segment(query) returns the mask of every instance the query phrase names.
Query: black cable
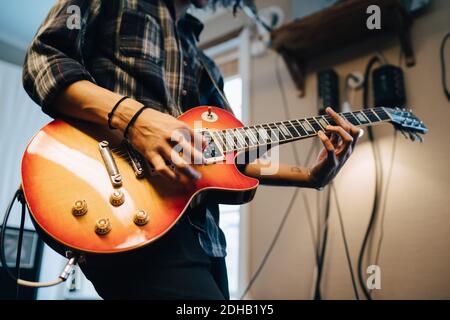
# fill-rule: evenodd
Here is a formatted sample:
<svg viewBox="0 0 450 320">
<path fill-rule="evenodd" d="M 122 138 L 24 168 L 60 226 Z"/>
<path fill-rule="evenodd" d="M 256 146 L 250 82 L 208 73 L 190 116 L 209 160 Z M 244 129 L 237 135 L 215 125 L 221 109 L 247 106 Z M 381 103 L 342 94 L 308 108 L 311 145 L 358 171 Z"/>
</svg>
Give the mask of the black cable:
<svg viewBox="0 0 450 320">
<path fill-rule="evenodd" d="M 26 204 L 23 193 L 22 192 L 18 195 L 18 199 L 21 204 L 22 204 L 21 209 L 21 216 L 18 241 L 16 259 L 16 278 L 20 280 L 20 271 L 21 257 L 22 247 L 24 228 L 25 220 L 26 208 Z M 20 287 L 18 283 L 16 283 L 16 300 L 18 300 L 20 295 Z"/>
<path fill-rule="evenodd" d="M 447 41 L 450 37 L 450 32 L 444 36 L 444 37 L 441 44 L 440 53 L 441 62 L 442 74 L 442 83 L 444 92 L 448 100 L 450 101 L 450 92 L 447 85 L 446 72 L 445 52 L 445 46 Z"/>
<path fill-rule="evenodd" d="M 381 253 L 381 249 L 384 237 L 384 224 L 386 213 L 387 202 L 387 198 L 389 193 L 389 188 L 392 176 L 395 159 L 397 144 L 397 140 L 398 134 L 397 130 L 394 130 L 394 137 L 391 154 L 390 165 L 388 173 L 387 180 L 385 188 L 383 192 L 384 196 L 383 203 L 381 211 L 380 224 L 379 222 L 380 228 L 380 232 L 375 259 L 375 265 L 378 265 Z"/>
<path fill-rule="evenodd" d="M 334 195 L 335 200 L 338 214 L 341 232 L 342 237 L 343 239 L 346 257 L 351 277 L 351 280 L 356 300 L 360 300 L 359 297 L 356 281 L 356 278 L 353 269 L 348 243 L 346 236 L 343 220 L 341 209 L 336 190 L 333 183 L 332 183 L 330 187 Z"/>
<path fill-rule="evenodd" d="M 327 206 L 325 220 L 325 224 L 322 237 L 324 240 L 320 251 L 320 237 L 319 239 L 319 243 L 313 242 L 313 246 L 318 245 L 314 249 L 318 272 L 318 274 L 316 278 L 316 282 L 314 298 L 317 299 L 321 299 L 320 286 L 322 271 L 323 262 L 323 258 L 325 253 L 328 231 L 327 225 L 329 213 L 329 197 L 327 201 Z M 275 64 L 276 66 L 276 76 L 279 88 L 282 95 L 283 105 L 286 117 L 291 119 L 290 115 L 286 93 L 281 77 L 279 65 L 279 59 L 277 59 Z M 298 152 L 294 145 L 292 145 L 293 150 L 296 163 L 300 163 Z M 306 163 L 309 163 L 312 152 L 312 148 L 309 153 L 307 158 Z M 305 204 L 305 208 L 308 210 L 309 206 Z M 314 230 L 311 228 L 311 234 L 314 234 Z M 311 214 L 308 212 L 309 216 Z M 310 228 L 312 225 L 310 223 Z"/>
<path fill-rule="evenodd" d="M 16 277 L 12 272 L 8 266 L 5 254 L 5 244 L 6 228 L 14 203 L 18 199 L 22 205 L 22 212 L 21 229 L 22 231 L 19 236 L 18 251 L 16 258 L 16 274 L 19 275 L 20 259 L 18 261 L 17 258 L 21 256 L 22 238 L 25 219 L 25 214 L 27 206 L 21 187 L 15 193 L 5 212 L 0 232 L 0 259 L 3 269 L 12 280 L 18 285 L 36 288 L 48 287 L 57 285 L 67 280 L 73 267 L 75 266 L 78 260 L 78 256 L 71 254 L 67 263 L 59 276 L 56 280 L 47 282 L 35 282 L 21 279 Z"/>
<path fill-rule="evenodd" d="M 268 249 L 264 255 L 262 260 L 258 267 L 241 296 L 240 300 L 244 299 L 244 298 L 248 293 L 259 276 L 265 265 L 275 246 L 278 241 L 287 219 L 292 211 L 293 206 L 297 198 L 301 188 L 296 188 L 296 189 L 286 210 L 283 216 L 282 220 Z M 312 154 L 313 149 L 314 151 L 314 146 L 312 146 L 308 154 L 308 159 Z"/>
<path fill-rule="evenodd" d="M 366 287 L 366 284 L 364 280 L 363 269 L 363 262 L 364 256 L 370 235 L 371 235 L 376 219 L 378 211 L 380 198 L 380 184 L 382 187 L 382 168 L 380 160 L 378 148 L 374 141 L 374 135 L 372 127 L 367 127 L 368 137 L 372 147 L 375 165 L 375 192 L 370 219 L 364 236 L 358 258 L 358 279 L 362 290 L 367 300 L 372 300 L 369 292 Z M 363 100 L 364 108 L 368 108 L 369 94 L 369 79 L 373 66 L 377 63 L 381 63 L 381 60 L 379 56 L 373 56 L 370 60 L 366 68 L 364 76 L 363 95 Z"/>
<path fill-rule="evenodd" d="M 315 290 L 314 297 L 315 300 L 322 300 L 321 289 L 321 283 L 323 271 L 323 265 L 325 258 L 327 241 L 328 239 L 328 224 L 330 212 L 330 201 L 331 195 L 329 187 L 328 189 L 325 210 L 325 220 L 324 226 L 322 231 L 323 233 L 321 238 L 323 239 L 322 241 L 321 248 L 318 259 L 317 273 Z"/>
<path fill-rule="evenodd" d="M 316 241 L 315 239 L 314 232 L 309 206 L 309 202 L 303 193 L 303 199 L 304 201 L 311 234 L 313 238 L 312 245 L 313 243 L 316 262 L 319 274 L 319 266 L 323 264 L 322 259 L 324 255 L 326 246 L 322 244 L 322 253 L 320 253 L 320 238 L 320 232 L 318 232 L 317 237 L 319 237 Z M 280 67 L 279 63 L 281 59 L 276 59 L 275 64 L 277 82 L 281 93 L 283 104 L 284 111 L 285 115 L 288 119 L 292 118 L 289 111 L 288 102 L 286 92 L 281 76 Z M 300 163 L 300 157 L 297 150 L 296 146 L 292 143 L 292 148 L 294 155 L 295 162 L 298 164 Z M 313 142 L 313 145 L 309 151 L 305 163 L 308 164 L 316 145 Z M 316 286 L 315 292 L 319 286 L 319 296 L 320 294 L 320 279 L 318 284 L 316 282 Z M 326 244 L 327 233 L 327 229 L 324 229 L 324 234 L 325 242 Z M 328 219 L 328 214 L 325 219 L 325 226 L 327 225 Z M 319 277 L 315 278 L 318 279 Z"/>
<path fill-rule="evenodd" d="M 11 279 L 16 283 L 17 283 L 17 279 L 8 266 L 5 254 L 5 245 L 6 227 L 12 208 L 15 202 L 19 197 L 22 192 L 20 189 L 15 192 L 13 198 L 8 206 L 3 219 L 2 226 L 0 234 L 0 260 L 4 270 Z"/>
<path fill-rule="evenodd" d="M 244 299 L 250 290 L 260 274 L 264 267 L 273 249 L 278 241 L 279 237 L 290 214 L 293 206 L 299 194 L 300 188 L 296 188 L 296 189 L 286 210 L 283 216 L 282 220 L 268 249 L 264 255 L 263 258 L 256 271 L 250 280 L 245 290 L 241 295 L 240 300 Z M 281 76 L 277 60 L 275 64 L 276 73 L 278 82 L 282 98 L 284 110 L 286 117 L 290 119 L 290 114 L 288 106 L 287 98 L 281 78 Z M 300 162 L 300 158 L 297 150 L 293 143 L 292 146 L 295 161 L 298 165 Z M 313 144 L 310 149 L 307 156 L 306 162 L 309 162 L 311 157 L 314 150 L 315 145 Z M 308 211 L 309 206 L 305 207 Z"/>
</svg>

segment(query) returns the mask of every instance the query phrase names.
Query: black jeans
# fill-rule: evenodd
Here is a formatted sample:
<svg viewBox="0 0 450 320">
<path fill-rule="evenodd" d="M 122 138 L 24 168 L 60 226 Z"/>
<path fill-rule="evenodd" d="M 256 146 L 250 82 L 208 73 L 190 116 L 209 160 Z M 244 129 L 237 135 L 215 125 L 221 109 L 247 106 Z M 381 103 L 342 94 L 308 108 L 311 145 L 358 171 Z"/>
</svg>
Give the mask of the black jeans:
<svg viewBox="0 0 450 320">
<path fill-rule="evenodd" d="M 224 258 L 212 258 L 205 253 L 199 244 L 197 232 L 190 224 L 185 215 L 165 236 L 150 245 L 135 252 L 117 255 L 91 255 L 86 257 L 86 261 L 80 264 L 82 271 L 93 284 L 99 295 L 105 299 L 203 299 L 220 300 L 229 299 L 227 272 Z"/>
</svg>

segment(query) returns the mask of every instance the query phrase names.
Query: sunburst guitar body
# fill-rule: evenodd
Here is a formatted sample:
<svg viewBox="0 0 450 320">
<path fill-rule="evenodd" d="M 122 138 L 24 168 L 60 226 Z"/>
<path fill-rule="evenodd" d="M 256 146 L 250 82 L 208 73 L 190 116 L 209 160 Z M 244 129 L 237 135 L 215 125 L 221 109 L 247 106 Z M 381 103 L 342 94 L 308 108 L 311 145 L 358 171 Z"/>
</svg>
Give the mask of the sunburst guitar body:
<svg viewBox="0 0 450 320">
<path fill-rule="evenodd" d="M 82 253 L 112 254 L 133 250 L 147 245 L 159 239 L 171 229 L 189 207 L 206 200 L 230 204 L 241 204 L 252 200 L 259 181 L 241 174 L 234 162 L 237 152 L 213 154 L 215 159 L 208 164 L 193 165 L 202 175 L 201 179 L 185 185 L 174 182 L 154 173 L 149 167 L 142 163 L 142 157 L 125 146 L 122 138 L 108 128 L 85 122 L 67 122 L 60 120 L 55 120 L 40 130 L 28 145 L 22 160 L 22 185 L 34 224 L 49 245 L 63 255 L 67 250 Z M 200 124 L 202 128 L 217 130 L 243 127 L 242 123 L 224 109 L 207 107 L 197 107 L 181 115 L 178 119 L 193 127 Z"/>
</svg>

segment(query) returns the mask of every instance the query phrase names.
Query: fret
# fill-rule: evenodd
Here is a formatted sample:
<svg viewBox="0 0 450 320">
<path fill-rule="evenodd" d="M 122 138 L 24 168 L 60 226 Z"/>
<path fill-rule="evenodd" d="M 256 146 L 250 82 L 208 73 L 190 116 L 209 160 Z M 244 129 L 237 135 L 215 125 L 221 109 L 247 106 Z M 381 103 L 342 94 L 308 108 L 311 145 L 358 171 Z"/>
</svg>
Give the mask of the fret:
<svg viewBox="0 0 450 320">
<path fill-rule="evenodd" d="M 331 116 L 327 115 L 323 116 L 323 118 L 327 121 L 329 125 L 334 126 L 336 126 L 337 125 L 333 118 Z M 341 116 L 343 116 L 342 114 Z"/>
<path fill-rule="evenodd" d="M 255 145 L 248 136 L 244 128 L 239 128 L 238 131 L 241 136 L 242 136 L 246 143 L 248 147 L 253 147 Z"/>
<path fill-rule="evenodd" d="M 218 143 L 221 149 L 224 150 L 226 149 L 226 146 L 222 136 L 220 132 L 218 131 L 213 131 L 212 134 L 215 139 L 216 137 L 216 140 Z"/>
<path fill-rule="evenodd" d="M 237 149 L 240 149 L 245 148 L 245 145 L 243 145 L 236 134 L 236 133 L 235 129 L 232 129 L 230 133 L 230 134 L 232 137 L 235 143 L 235 147 L 236 145 Z"/>
<path fill-rule="evenodd" d="M 238 140 L 234 132 L 234 129 L 228 129 L 227 132 L 228 134 L 231 138 L 233 142 L 233 147 L 236 149 L 241 149 L 243 147 L 239 141 Z"/>
<path fill-rule="evenodd" d="M 244 130 L 247 136 L 251 141 L 254 145 L 258 145 L 258 140 L 256 136 L 254 134 L 252 130 L 252 128 L 248 128 L 244 129 Z"/>
<path fill-rule="evenodd" d="M 296 130 L 295 126 L 293 125 L 291 121 L 288 121 L 283 123 L 283 125 L 288 129 L 291 134 L 292 137 L 295 138 L 301 137 L 300 133 Z"/>
<path fill-rule="evenodd" d="M 235 129 L 234 132 L 234 134 L 238 141 L 239 141 L 243 148 L 247 148 L 248 146 L 245 140 L 240 134 L 238 130 L 239 129 Z"/>
<path fill-rule="evenodd" d="M 274 123 L 267 124 L 276 135 L 277 136 L 279 141 L 283 141 L 287 139 L 288 139 L 283 133 L 278 126 Z"/>
<path fill-rule="evenodd" d="M 279 129 L 283 134 L 286 138 L 286 140 L 292 139 L 292 135 L 291 133 L 285 125 L 284 123 L 277 123 L 277 126 Z"/>
<path fill-rule="evenodd" d="M 319 129 L 317 130 L 315 131 L 321 131 L 319 130 L 325 131 L 326 125 L 324 128 L 322 125 L 317 119 L 317 117 L 312 118 L 314 121 L 318 126 L 316 126 L 314 127 Z"/>
<path fill-rule="evenodd" d="M 227 148 L 228 151 L 236 149 L 235 148 L 235 142 L 233 138 L 228 131 L 227 129 L 225 132 L 225 136 Z"/>
<path fill-rule="evenodd" d="M 280 127 L 281 122 L 279 122 L 272 124 L 277 128 L 276 131 L 277 129 L 279 136 L 280 134 L 280 141 L 282 138 L 283 142 L 285 140 L 289 140 L 289 137 L 285 137 L 287 136 L 283 133 L 283 131 Z"/>
<path fill-rule="evenodd" d="M 308 134 L 309 135 L 314 134 L 316 133 L 314 129 L 311 125 L 307 120 L 303 119 L 304 120 L 300 120 L 301 125 L 303 126 Z"/>
<path fill-rule="evenodd" d="M 361 124 L 359 120 L 358 120 L 352 112 L 347 112 L 340 115 L 342 116 L 348 121 L 352 124 L 356 126 L 362 125 Z"/>
<path fill-rule="evenodd" d="M 270 127 L 266 124 L 262 125 L 263 128 L 266 132 L 270 140 L 270 142 L 278 142 L 279 140 L 279 132 L 277 135 L 277 132 L 273 132 Z"/>
<path fill-rule="evenodd" d="M 259 125 L 260 126 L 255 126 L 256 129 L 260 139 L 259 140 L 261 144 L 265 144 L 266 143 L 269 141 L 271 141 L 269 136 L 268 136 L 266 131 L 263 127 Z"/>
<path fill-rule="evenodd" d="M 316 133 L 321 130 L 322 130 L 321 127 L 314 118 L 307 118 L 309 119 L 305 119 L 311 124 L 311 126 L 314 128 L 315 132 Z"/>
<path fill-rule="evenodd" d="M 319 117 L 318 116 L 318 121 L 319 123 L 322 127 L 325 132 L 326 130 L 326 128 L 329 124 L 325 117 L 323 116 Z M 317 121 L 317 118 L 316 119 Z"/>
<path fill-rule="evenodd" d="M 290 122 L 294 125 L 294 127 L 302 137 L 308 136 L 308 134 L 304 128 L 303 127 L 299 120 L 294 120 Z"/>
<path fill-rule="evenodd" d="M 365 116 L 363 112 L 359 111 L 355 111 L 357 112 L 353 112 L 353 114 L 363 126 L 365 124 L 370 124 L 370 120 Z"/>
<path fill-rule="evenodd" d="M 367 110 L 363 110 L 364 115 L 368 118 L 370 122 L 375 123 L 380 121 L 379 117 L 370 109 L 365 109 Z"/>
<path fill-rule="evenodd" d="M 390 120 L 390 116 L 387 114 L 383 108 L 376 108 L 378 109 L 374 109 L 374 113 L 383 121 L 385 121 Z"/>
<path fill-rule="evenodd" d="M 253 126 L 250 130 L 251 130 L 251 132 L 257 140 L 257 144 L 264 144 L 265 142 L 264 140 L 259 133 L 259 130 L 255 127 L 257 126 Z"/>
</svg>

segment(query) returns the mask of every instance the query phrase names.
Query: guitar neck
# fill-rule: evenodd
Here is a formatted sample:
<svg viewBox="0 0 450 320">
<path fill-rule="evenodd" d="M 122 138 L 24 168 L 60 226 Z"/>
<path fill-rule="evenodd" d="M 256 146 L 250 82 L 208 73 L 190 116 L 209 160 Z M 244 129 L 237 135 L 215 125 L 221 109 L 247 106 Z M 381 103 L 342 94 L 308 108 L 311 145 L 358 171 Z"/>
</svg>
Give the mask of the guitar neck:
<svg viewBox="0 0 450 320">
<path fill-rule="evenodd" d="M 223 147 L 225 151 L 241 151 L 251 148 L 274 144 L 280 144 L 299 140 L 316 136 L 320 130 L 325 131 L 328 125 L 336 125 L 335 121 L 328 115 L 314 117 L 269 123 L 234 129 L 210 132 L 214 137 Z M 380 108 L 366 109 L 360 111 L 340 113 L 341 116 L 355 126 L 368 126 L 392 121 L 391 118 L 384 108 Z"/>
</svg>

